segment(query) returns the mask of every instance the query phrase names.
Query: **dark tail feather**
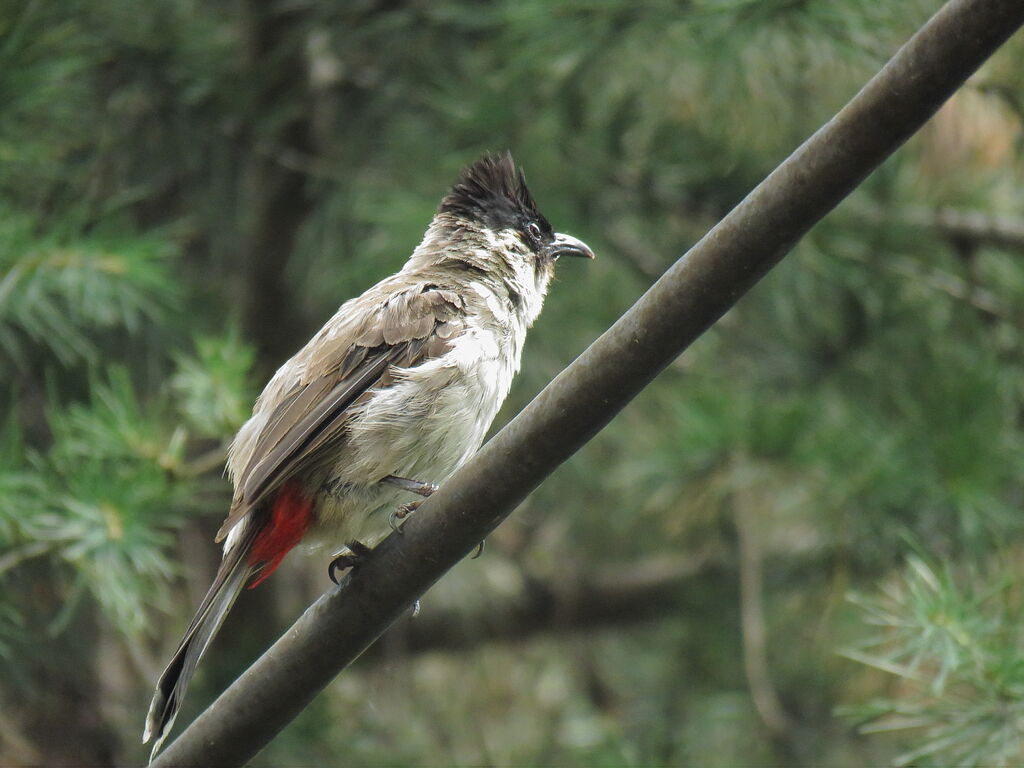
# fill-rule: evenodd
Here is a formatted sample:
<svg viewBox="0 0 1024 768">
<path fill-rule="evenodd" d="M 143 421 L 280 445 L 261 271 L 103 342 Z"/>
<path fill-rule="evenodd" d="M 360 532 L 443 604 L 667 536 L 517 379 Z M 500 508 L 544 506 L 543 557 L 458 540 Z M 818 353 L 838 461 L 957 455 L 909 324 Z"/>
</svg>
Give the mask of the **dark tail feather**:
<svg viewBox="0 0 1024 768">
<path fill-rule="evenodd" d="M 248 562 L 248 554 L 255 537 L 248 532 L 226 553 L 214 581 L 202 601 L 176 652 L 159 679 L 148 713 L 143 738 L 143 744 L 154 738 L 150 761 L 155 756 L 170 731 L 193 674 L 203 654 L 220 628 L 226 616 L 254 569 Z"/>
</svg>

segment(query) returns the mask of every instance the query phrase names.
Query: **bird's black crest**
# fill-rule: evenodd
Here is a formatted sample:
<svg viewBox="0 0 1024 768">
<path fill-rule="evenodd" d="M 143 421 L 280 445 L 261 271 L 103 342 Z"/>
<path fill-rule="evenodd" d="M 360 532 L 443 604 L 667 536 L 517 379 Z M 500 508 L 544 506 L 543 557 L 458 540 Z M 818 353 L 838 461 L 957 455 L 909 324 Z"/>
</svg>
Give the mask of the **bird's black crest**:
<svg viewBox="0 0 1024 768">
<path fill-rule="evenodd" d="M 523 222 L 542 218 L 528 189 L 523 172 L 517 168 L 509 152 L 497 155 L 487 154 L 463 169 L 458 180 L 442 201 L 439 210 L 443 213 L 451 213 L 493 229 L 521 226 Z"/>
</svg>

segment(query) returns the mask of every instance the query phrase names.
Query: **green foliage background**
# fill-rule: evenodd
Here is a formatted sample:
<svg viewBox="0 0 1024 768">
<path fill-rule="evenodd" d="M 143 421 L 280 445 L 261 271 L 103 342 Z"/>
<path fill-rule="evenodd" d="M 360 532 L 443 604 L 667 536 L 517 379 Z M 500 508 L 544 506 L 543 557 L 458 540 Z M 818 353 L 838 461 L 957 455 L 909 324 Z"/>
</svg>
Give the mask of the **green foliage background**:
<svg viewBox="0 0 1024 768">
<path fill-rule="evenodd" d="M 737 0 L 549 2 L 370 1 L 0 0 L 0 507 L 0 764 L 126 764 L 144 759 L 139 737 L 152 683 L 210 578 L 218 555 L 212 539 L 230 495 L 221 473 L 224 450 L 265 380 L 345 299 L 401 266 L 459 167 L 485 150 L 512 149 L 555 227 L 586 239 L 600 255 L 594 265 L 564 265 L 532 337 L 503 422 L 619 315 L 653 279 L 850 96 L 936 8 L 936 0 Z M 1024 667 L 1020 662 L 1024 368 L 1024 43 L 1018 34 L 915 138 L 798 246 L 792 255 L 502 526 L 481 559 L 462 564 L 425 598 L 422 617 L 397 627 L 253 763 L 398 765 L 1013 765 L 1022 762 Z M 326 554 L 293 555 L 278 577 L 244 598 L 202 667 L 182 721 L 203 707 L 325 587 Z M 625 584 L 640 584 L 632 605 L 617 608 L 609 596 Z M 553 589 L 564 611 L 545 613 L 537 598 Z"/>
</svg>

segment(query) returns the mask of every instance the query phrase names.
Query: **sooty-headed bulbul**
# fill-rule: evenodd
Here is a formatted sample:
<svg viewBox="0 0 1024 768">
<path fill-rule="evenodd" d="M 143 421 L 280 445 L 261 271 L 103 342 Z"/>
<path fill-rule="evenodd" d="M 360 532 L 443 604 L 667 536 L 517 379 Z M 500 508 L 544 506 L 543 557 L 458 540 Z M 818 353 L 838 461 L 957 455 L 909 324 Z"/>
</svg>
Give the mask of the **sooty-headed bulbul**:
<svg viewBox="0 0 1024 768">
<path fill-rule="evenodd" d="M 518 371 L 526 333 L 539 314 L 557 260 L 562 256 L 594 257 L 590 248 L 575 238 L 555 232 L 539 210 L 510 155 L 486 155 L 465 169 L 442 201 L 421 242 L 400 271 L 344 304 L 317 334 L 273 375 L 230 447 L 226 469 L 235 489 L 230 511 L 216 538 L 225 543 L 221 565 L 174 655 L 158 681 L 145 726 L 144 741 L 154 738 L 154 755 L 171 728 L 195 668 L 243 587 L 254 587 L 268 577 L 297 543 L 364 550 L 387 534 L 389 519 L 411 491 L 426 495 L 478 450 Z"/>
</svg>

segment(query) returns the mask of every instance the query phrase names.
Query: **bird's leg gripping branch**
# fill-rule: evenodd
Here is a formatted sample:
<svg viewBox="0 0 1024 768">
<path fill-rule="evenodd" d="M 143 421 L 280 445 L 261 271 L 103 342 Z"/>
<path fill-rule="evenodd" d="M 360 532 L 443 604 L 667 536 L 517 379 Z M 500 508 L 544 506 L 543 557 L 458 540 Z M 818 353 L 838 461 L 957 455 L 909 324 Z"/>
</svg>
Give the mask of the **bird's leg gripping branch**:
<svg viewBox="0 0 1024 768">
<path fill-rule="evenodd" d="M 382 479 L 379 483 L 391 485 L 424 497 L 428 497 L 438 490 L 439 486 L 436 484 L 400 477 L 393 475 L 389 475 Z"/>
<path fill-rule="evenodd" d="M 390 475 L 381 480 L 381 484 L 389 484 L 422 496 L 426 498 L 430 496 L 439 489 L 439 485 Z M 423 500 L 417 500 L 400 506 L 389 515 L 389 525 L 396 533 L 401 533 L 403 521 L 420 506 Z M 470 559 L 477 559 L 484 551 L 485 542 L 481 540 Z"/>
</svg>

